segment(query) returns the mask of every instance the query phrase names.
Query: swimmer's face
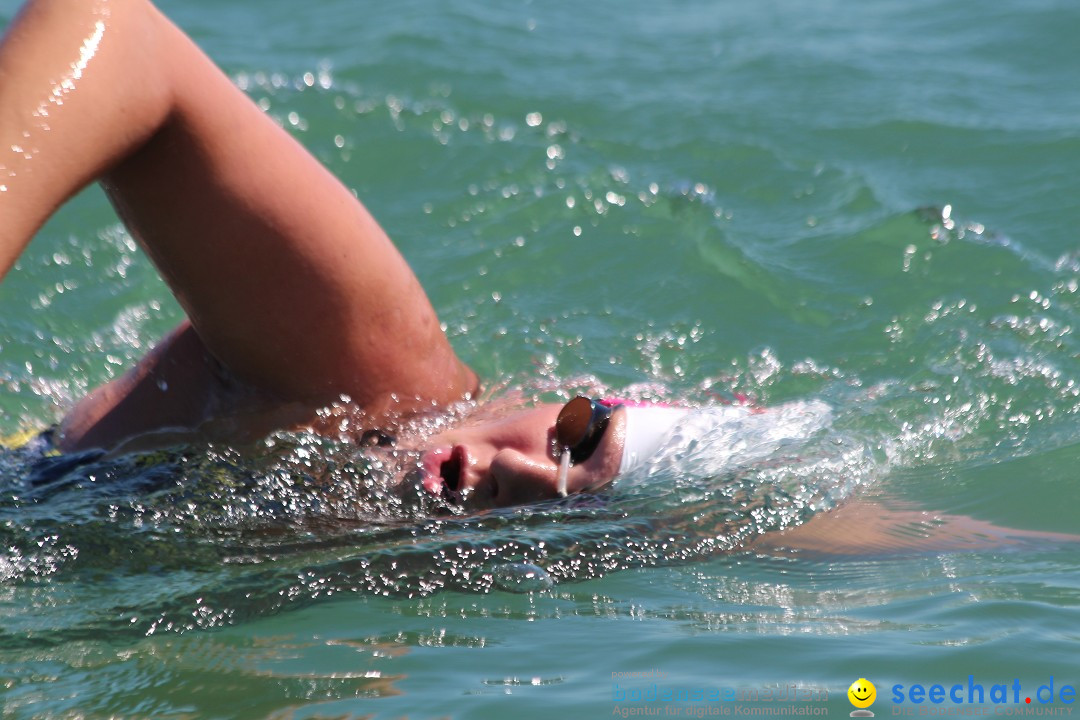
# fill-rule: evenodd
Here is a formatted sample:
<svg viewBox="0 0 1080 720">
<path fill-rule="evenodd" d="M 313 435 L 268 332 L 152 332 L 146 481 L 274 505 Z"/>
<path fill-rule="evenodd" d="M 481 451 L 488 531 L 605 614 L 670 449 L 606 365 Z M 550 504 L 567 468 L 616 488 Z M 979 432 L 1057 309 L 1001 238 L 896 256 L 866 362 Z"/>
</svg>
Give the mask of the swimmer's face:
<svg viewBox="0 0 1080 720">
<path fill-rule="evenodd" d="M 558 497 L 559 458 L 555 446 L 555 421 L 563 405 L 543 404 L 492 421 L 462 425 L 429 438 L 422 456 L 425 489 L 434 494 L 459 498 L 469 508 L 508 506 Z M 610 482 L 615 476 L 620 465 L 626 419 L 624 410 L 616 408 L 601 440 L 593 454 L 586 460 L 570 467 L 566 489 L 571 493 L 597 489 Z"/>
</svg>

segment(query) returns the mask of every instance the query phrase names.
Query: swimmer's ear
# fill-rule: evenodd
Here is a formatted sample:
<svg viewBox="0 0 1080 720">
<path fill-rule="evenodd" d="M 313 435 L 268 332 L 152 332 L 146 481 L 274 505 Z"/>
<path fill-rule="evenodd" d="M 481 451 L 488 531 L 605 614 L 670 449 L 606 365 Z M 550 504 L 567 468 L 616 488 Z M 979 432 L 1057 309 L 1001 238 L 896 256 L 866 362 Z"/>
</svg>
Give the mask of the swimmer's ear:
<svg viewBox="0 0 1080 720">
<path fill-rule="evenodd" d="M 748 549 L 761 553 L 845 557 L 876 557 L 941 552 L 974 551 L 1003 547 L 1044 546 L 1048 544 L 1080 544 L 1080 535 L 1003 528 L 974 518 L 918 510 L 890 508 L 873 502 L 856 500 L 832 511 L 823 512 L 797 528 L 762 535 L 749 545 Z"/>
</svg>

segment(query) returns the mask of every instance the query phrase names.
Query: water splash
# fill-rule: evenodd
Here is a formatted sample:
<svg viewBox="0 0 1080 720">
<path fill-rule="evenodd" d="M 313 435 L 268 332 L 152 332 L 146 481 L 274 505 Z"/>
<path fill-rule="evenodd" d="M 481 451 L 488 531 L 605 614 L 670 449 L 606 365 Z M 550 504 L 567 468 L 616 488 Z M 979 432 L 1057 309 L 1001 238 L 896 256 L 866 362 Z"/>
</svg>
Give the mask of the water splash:
<svg viewBox="0 0 1080 720">
<path fill-rule="evenodd" d="M 343 593 L 420 597 L 444 590 L 538 592 L 559 583 L 598 577 L 622 569 L 689 561 L 736 548 L 759 533 L 798 523 L 841 498 L 872 472 L 863 453 L 821 435 L 823 425 L 793 427 L 754 446 L 745 444 L 766 425 L 758 421 L 728 435 L 744 438 L 737 450 L 726 449 L 722 458 L 708 452 L 709 439 L 672 450 L 662 467 L 613 491 L 470 515 L 427 494 L 401 470 L 416 464 L 415 454 L 390 450 L 370 450 L 308 434 L 277 434 L 266 441 L 262 458 L 246 457 L 227 447 L 182 448 L 110 459 L 97 454 L 49 457 L 30 447 L 4 454 L 0 511 L 1 567 L 18 600 L 35 606 L 46 629 L 29 637 L 11 625 L 5 643 L 53 643 L 92 627 L 115 632 L 147 634 L 218 626 Z M 69 627 L 69 589 L 105 576 L 123 579 L 122 590 Z"/>
</svg>

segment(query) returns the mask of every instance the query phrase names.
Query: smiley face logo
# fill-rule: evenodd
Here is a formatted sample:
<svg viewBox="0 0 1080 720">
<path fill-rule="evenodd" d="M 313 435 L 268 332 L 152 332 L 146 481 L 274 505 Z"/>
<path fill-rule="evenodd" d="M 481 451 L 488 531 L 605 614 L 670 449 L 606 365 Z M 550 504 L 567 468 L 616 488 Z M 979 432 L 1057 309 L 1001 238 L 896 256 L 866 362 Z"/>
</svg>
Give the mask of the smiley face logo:
<svg viewBox="0 0 1080 720">
<path fill-rule="evenodd" d="M 853 706 L 857 708 L 866 708 L 873 704 L 876 698 L 876 689 L 874 685 L 864 678 L 860 678 L 851 685 L 848 690 L 848 697 Z"/>
</svg>

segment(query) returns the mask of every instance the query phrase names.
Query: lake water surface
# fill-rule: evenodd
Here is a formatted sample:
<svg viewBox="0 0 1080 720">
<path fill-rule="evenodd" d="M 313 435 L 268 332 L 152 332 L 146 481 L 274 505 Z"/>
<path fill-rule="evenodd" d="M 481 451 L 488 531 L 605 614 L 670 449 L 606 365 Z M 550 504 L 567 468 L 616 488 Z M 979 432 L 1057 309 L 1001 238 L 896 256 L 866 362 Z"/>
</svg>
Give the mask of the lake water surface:
<svg viewBox="0 0 1080 720">
<path fill-rule="evenodd" d="M 388 496 L 371 483 L 382 461 L 310 436 L 277 436 L 254 468 L 224 447 L 94 462 L 69 472 L 25 451 L 0 454 L 0 700 L 10 718 L 612 717 L 627 707 L 686 718 L 749 708 L 769 716 L 798 710 L 844 717 L 852 710 L 846 690 L 859 677 L 877 684 L 877 716 L 909 709 L 967 709 L 967 683 L 1023 685 L 1019 703 L 985 704 L 988 713 L 1072 708 L 1039 704 L 1038 685 L 1079 683 L 1080 563 L 1070 543 L 1032 543 L 959 552 L 761 555 L 737 549 L 753 535 L 806 519 L 851 498 L 974 518 L 1008 528 L 1080 534 L 1080 340 L 1080 203 L 1076 202 L 1080 106 L 1080 5 L 1059 0 L 941 0 L 556 3 L 404 0 L 396 3 L 164 0 L 159 3 L 266 111 L 285 125 L 367 203 L 414 266 L 460 355 L 495 388 L 525 387 L 536 396 L 576 387 L 712 402 L 745 395 L 761 406 L 824 402 L 829 423 L 766 455 L 705 473 L 693 469 L 710 451 L 606 494 L 475 517 L 440 517 Z M 50 424 L 91 386 L 116 376 L 180 318 L 178 307 L 95 187 L 75 198 L 43 230 L 0 290 L 0 434 Z M 964 704 L 894 704 L 892 686 L 964 684 Z M 649 701 L 648 693 L 730 691 L 738 700 Z M 18 5 L 0 0 L 2 26 Z"/>
</svg>

